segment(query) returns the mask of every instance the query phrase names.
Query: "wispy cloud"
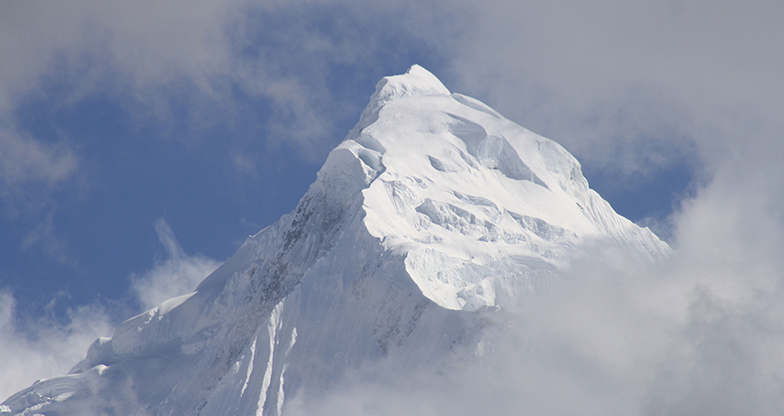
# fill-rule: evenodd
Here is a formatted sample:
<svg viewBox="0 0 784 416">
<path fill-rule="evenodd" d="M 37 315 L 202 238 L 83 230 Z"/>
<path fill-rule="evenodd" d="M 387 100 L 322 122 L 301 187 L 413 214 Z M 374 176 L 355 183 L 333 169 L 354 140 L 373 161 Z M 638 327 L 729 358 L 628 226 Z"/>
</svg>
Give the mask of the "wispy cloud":
<svg viewBox="0 0 784 416">
<path fill-rule="evenodd" d="M 220 266 L 221 262 L 199 255 L 190 256 L 186 255 L 176 239 L 172 230 L 165 220 L 160 219 L 156 221 L 155 227 L 159 240 L 164 247 L 166 252 L 165 259 L 157 261 L 153 268 L 141 274 L 135 274 L 131 276 L 132 282 L 130 290 L 139 301 L 143 309 L 149 309 L 170 298 L 192 292 L 198 283 Z"/>
<path fill-rule="evenodd" d="M 51 197 L 58 192 L 71 189 L 77 184 L 79 176 L 79 159 L 73 146 L 66 143 L 44 143 L 26 134 L 10 128 L 3 128 L 0 122 L 0 207 L 2 211 L 0 215 L 13 221 L 21 220 L 32 227 L 23 233 L 27 235 L 21 243 L 22 250 L 40 249 L 42 254 L 70 267 L 76 267 L 77 261 L 72 257 L 67 248 L 67 241 L 58 235 L 54 219 L 58 204 Z"/>
<path fill-rule="evenodd" d="M 74 268 L 78 268 L 78 260 L 70 255 L 67 244 L 56 233 L 53 222 L 55 213 L 52 209 L 48 214 L 26 237 L 22 244 L 22 250 L 29 250 L 35 248 L 39 248 L 43 254 L 63 265 Z"/>
<path fill-rule="evenodd" d="M 12 129 L 0 127 L 0 196 L 9 192 L 11 188 L 34 182 L 40 182 L 46 185 L 54 185 L 71 177 L 78 171 L 78 159 L 74 150 L 65 144 L 53 144 L 43 143 L 25 134 Z"/>
</svg>

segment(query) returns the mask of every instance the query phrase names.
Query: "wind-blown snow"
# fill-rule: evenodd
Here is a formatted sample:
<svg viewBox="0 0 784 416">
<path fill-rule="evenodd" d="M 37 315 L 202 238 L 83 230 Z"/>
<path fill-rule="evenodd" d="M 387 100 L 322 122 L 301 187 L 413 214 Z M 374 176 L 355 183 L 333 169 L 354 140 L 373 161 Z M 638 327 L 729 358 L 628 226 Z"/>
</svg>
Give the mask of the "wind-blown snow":
<svg viewBox="0 0 784 416">
<path fill-rule="evenodd" d="M 3 402 L 5 413 L 79 414 L 85 408 L 131 414 L 141 410 L 151 414 L 223 415 L 280 414 L 285 408 L 285 398 L 299 392 L 319 393 L 341 378 L 347 370 L 394 355 L 408 366 L 451 362 L 466 352 L 483 351 L 482 333 L 489 316 L 514 309 L 516 300 L 542 289 L 587 246 L 607 241 L 628 248 L 628 255 L 644 263 L 665 257 L 670 248 L 650 232 L 617 215 L 607 202 L 589 188 L 578 163 L 564 148 L 511 122 L 479 101 L 451 92 L 432 74 L 415 64 L 405 75 L 382 78 L 354 130 L 328 157 L 315 182 L 294 211 L 246 241 L 236 254 L 188 295 L 168 301 L 123 323 L 111 337 L 97 340 L 69 375 L 37 383 Z"/>
</svg>

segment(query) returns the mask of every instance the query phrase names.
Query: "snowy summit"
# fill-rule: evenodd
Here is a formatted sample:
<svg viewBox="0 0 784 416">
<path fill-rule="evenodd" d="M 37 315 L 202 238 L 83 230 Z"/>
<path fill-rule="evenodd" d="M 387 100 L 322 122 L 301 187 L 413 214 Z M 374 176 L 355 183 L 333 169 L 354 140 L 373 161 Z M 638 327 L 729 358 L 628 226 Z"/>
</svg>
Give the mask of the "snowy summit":
<svg viewBox="0 0 784 416">
<path fill-rule="evenodd" d="M 91 413 L 173 415 L 286 415 L 287 397 L 325 392 L 349 370 L 394 356 L 413 366 L 458 360 L 457 350 L 472 351 L 480 343 L 486 315 L 514 309 L 517 300 L 541 290 L 589 246 L 605 242 L 626 248 L 637 261 L 655 261 L 669 254 L 670 248 L 649 231 L 616 214 L 607 202 L 589 188 L 576 159 L 556 143 L 520 127 L 477 100 L 451 92 L 431 73 L 416 64 L 406 74 L 382 78 L 357 124 L 342 143 L 330 153 L 315 182 L 294 211 L 247 240 L 232 258 L 208 277 L 191 293 L 168 301 L 119 325 L 112 337 L 96 340 L 85 357 L 68 375 L 40 381 L 0 404 L 0 414 L 82 415 Z"/>
</svg>

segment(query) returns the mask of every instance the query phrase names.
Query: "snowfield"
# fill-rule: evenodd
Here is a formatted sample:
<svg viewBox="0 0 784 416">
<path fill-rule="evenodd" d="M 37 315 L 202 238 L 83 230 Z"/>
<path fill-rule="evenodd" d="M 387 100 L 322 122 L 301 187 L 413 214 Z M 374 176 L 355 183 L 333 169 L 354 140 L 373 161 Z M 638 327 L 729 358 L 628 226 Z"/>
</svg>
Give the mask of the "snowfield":
<svg viewBox="0 0 784 416">
<path fill-rule="evenodd" d="M 483 338 L 486 329 L 518 309 L 519 303 L 545 289 L 589 247 L 610 243 L 632 262 L 651 263 L 667 257 L 671 249 L 651 232 L 616 214 L 607 202 L 589 188 L 576 159 L 556 143 L 520 127 L 477 100 L 450 92 L 435 76 L 416 64 L 406 74 L 382 78 L 357 124 L 342 143 L 330 153 L 315 182 L 294 211 L 247 240 L 231 259 L 204 280 L 193 293 L 169 300 L 121 324 L 111 338 L 99 338 L 68 375 L 38 382 L 0 404 L 0 414 L 21 415 L 149 414 L 154 415 L 285 415 L 289 397 L 319 395 L 343 379 L 347 373 L 384 360 L 397 363 L 400 372 L 425 366 L 453 366 L 465 361 L 481 360 L 487 345 Z"/>
</svg>

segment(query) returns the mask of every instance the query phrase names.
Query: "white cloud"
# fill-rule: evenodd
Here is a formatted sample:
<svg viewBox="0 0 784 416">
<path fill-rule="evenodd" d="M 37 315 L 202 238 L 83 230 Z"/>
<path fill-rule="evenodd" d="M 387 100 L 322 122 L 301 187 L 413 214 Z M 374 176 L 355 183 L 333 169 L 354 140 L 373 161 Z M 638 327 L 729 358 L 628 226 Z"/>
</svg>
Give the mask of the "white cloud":
<svg viewBox="0 0 784 416">
<path fill-rule="evenodd" d="M 2 373 L 0 380 L 0 401 L 5 400 L 8 396 L 28 387 L 36 380 L 66 374 L 71 367 L 84 358 L 88 347 L 98 336 L 109 336 L 113 328 L 107 315 L 103 309 L 97 306 L 82 306 L 68 311 L 68 324 L 62 324 L 51 318 L 46 317 L 35 319 L 17 314 L 16 302 L 12 294 L 6 291 L 0 291 L 0 358 L 0 366 Z"/>
<path fill-rule="evenodd" d="M 5 57 L 0 65 L 2 69 L 0 109 L 6 110 L 13 99 L 37 85 L 41 77 L 51 71 L 54 66 L 65 64 L 68 69 L 75 69 L 86 60 L 91 61 L 102 60 L 116 68 L 136 86 L 156 85 L 170 81 L 184 74 L 198 80 L 213 72 L 219 72 L 226 62 L 223 28 L 228 10 L 225 2 L 145 2 L 144 7 L 87 0 L 81 0 L 67 5 L 30 2 L 17 2 L 7 5 L 0 19 L 2 38 L 15 40 L 0 42 L 0 56 Z"/>
<path fill-rule="evenodd" d="M 784 65 L 784 30 L 779 23 L 784 16 L 784 6 L 778 2 L 687 1 L 671 7 L 668 1 L 632 3 L 613 0 L 587 3 L 564 0 L 548 2 L 514 2 L 499 0 L 477 5 L 475 25 L 466 42 L 466 49 L 455 56 L 457 71 L 467 89 L 490 102 L 496 109 L 531 129 L 561 142 L 584 162 L 624 174 L 633 171 L 649 172 L 685 157 L 700 157 L 704 163 L 722 157 L 713 146 L 716 141 L 735 140 L 736 128 L 750 124 L 779 136 L 784 129 L 778 115 L 784 112 L 781 96 L 784 91 L 784 82 L 777 69 Z"/>
<path fill-rule="evenodd" d="M 64 375 L 77 363 L 84 358 L 90 344 L 100 336 L 111 336 L 115 324 L 107 311 L 97 303 L 79 306 L 68 310 L 65 324 L 52 317 L 35 318 L 31 316 L 18 314 L 15 297 L 8 291 L 0 291 L 0 366 L 2 373 L 0 380 L 0 401 L 29 386 L 38 379 Z M 179 245 L 167 223 L 161 218 L 154 225 L 159 238 L 166 251 L 166 258 L 157 262 L 152 269 L 139 275 L 132 275 L 131 294 L 137 298 L 143 309 L 149 309 L 172 297 L 191 292 L 199 282 L 218 267 L 221 263 L 200 255 L 188 256 Z"/>
<path fill-rule="evenodd" d="M 158 305 L 164 301 L 180 295 L 192 292 L 201 281 L 220 266 L 221 262 L 216 261 L 200 255 L 190 256 L 186 255 L 178 243 L 171 229 L 164 219 L 156 220 L 155 228 L 159 239 L 166 251 L 166 258 L 162 261 L 158 261 L 153 268 L 140 275 L 131 275 L 132 282 L 130 290 L 140 302 L 142 309 L 148 309 Z"/>
</svg>

